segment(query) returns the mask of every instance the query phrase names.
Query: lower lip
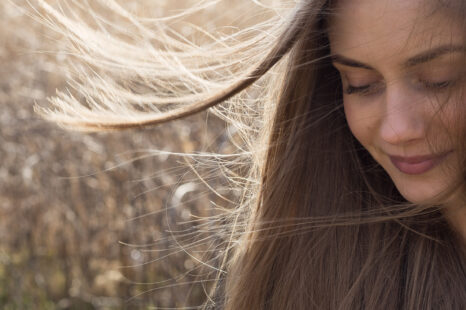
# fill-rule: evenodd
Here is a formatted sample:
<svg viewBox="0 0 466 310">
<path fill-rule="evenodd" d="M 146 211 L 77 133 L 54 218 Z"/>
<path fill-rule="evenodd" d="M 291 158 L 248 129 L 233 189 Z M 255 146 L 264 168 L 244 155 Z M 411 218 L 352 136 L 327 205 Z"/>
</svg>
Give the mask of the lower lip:
<svg viewBox="0 0 466 310">
<path fill-rule="evenodd" d="M 433 168 L 439 164 L 448 154 L 448 153 L 442 155 L 424 160 L 416 161 L 410 161 L 402 160 L 389 156 L 392 163 L 397 169 L 403 173 L 410 175 L 417 175 L 425 173 Z"/>
</svg>

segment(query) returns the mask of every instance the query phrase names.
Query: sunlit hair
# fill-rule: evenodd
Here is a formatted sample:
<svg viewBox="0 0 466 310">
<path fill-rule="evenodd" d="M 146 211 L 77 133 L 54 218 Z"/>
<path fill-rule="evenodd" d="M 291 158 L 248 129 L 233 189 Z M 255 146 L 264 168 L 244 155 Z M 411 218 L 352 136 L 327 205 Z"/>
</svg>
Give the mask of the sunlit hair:
<svg viewBox="0 0 466 310">
<path fill-rule="evenodd" d="M 216 38 L 208 32 L 199 30 L 203 43 L 195 44 L 167 26 L 191 12 L 168 18 L 139 18 L 111 0 L 97 2 L 120 18 L 117 22 L 97 13 L 87 1 L 67 1 L 68 5 L 61 10 L 40 0 L 41 10 L 36 11 L 42 20 L 69 39 L 69 53 L 73 58 L 69 92 L 61 92 L 51 99 L 52 107 L 38 107 L 39 113 L 63 126 L 85 131 L 112 130 L 149 126 L 187 116 L 208 108 L 234 126 L 242 136 L 241 161 L 246 168 L 235 183 L 241 191 L 237 208 L 224 214 L 225 230 L 228 234 L 217 266 L 219 270 L 215 287 L 205 307 L 232 309 L 462 309 L 466 300 L 466 266 L 461 242 L 442 215 L 440 206 L 431 205 L 413 206 L 402 198 L 388 176 L 353 137 L 347 125 L 342 108 L 340 79 L 331 62 L 326 26 L 327 15 L 332 13 L 332 1 L 314 0 L 275 4 L 268 7 L 257 1 L 245 2 L 262 13 L 254 26 Z M 466 13 L 464 1 L 432 1 L 451 8 L 464 19 Z M 93 15 L 93 22 L 83 20 L 83 11 Z M 220 1 L 201 1 L 201 9 Z"/>
</svg>

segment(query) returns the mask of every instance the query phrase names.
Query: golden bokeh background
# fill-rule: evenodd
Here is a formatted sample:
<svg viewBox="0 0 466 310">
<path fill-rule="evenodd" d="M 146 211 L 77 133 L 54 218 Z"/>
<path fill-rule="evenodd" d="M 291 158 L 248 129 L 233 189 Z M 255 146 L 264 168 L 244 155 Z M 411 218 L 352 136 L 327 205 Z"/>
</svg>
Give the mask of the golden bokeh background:
<svg viewBox="0 0 466 310">
<path fill-rule="evenodd" d="M 60 51 L 66 41 L 30 16 L 31 8 L 27 0 L 8 0 L 0 2 L 0 210 L 0 309 L 142 309 L 201 305 L 205 297 L 202 285 L 194 285 L 200 272 L 195 268 L 197 258 L 192 256 L 198 250 L 200 260 L 204 244 L 189 248 L 192 252 L 188 256 L 174 240 L 173 230 L 190 230 L 184 242 L 190 244 L 190 238 L 196 234 L 196 228 L 190 226 L 191 215 L 209 216 L 215 213 L 212 202 L 216 199 L 186 166 L 182 157 L 163 155 L 150 155 L 147 150 L 154 149 L 172 152 L 210 151 L 228 152 L 229 145 L 224 123 L 214 117 L 205 113 L 154 128 L 127 132 L 83 134 L 64 130 L 40 118 L 34 111 L 34 104 L 46 105 L 48 97 L 67 86 L 62 70 L 66 65 L 65 58 Z M 196 3 L 196 1 L 146 0 L 125 2 L 134 12 L 150 16 L 162 16 L 168 12 L 173 14 Z M 239 18 L 228 14 L 229 1 L 223 1 L 214 9 L 207 10 L 191 21 L 209 29 L 221 24 L 228 25 Z M 212 175 L 212 185 L 220 182 Z M 189 36 L 189 27 L 181 30 Z M 47 1 L 55 5 L 60 1 Z"/>
</svg>

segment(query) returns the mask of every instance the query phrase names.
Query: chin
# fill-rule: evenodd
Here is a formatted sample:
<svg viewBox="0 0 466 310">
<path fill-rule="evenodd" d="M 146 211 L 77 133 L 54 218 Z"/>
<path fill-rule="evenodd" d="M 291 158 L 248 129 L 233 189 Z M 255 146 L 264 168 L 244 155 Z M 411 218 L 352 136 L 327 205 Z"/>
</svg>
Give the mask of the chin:
<svg viewBox="0 0 466 310">
<path fill-rule="evenodd" d="M 421 193 L 419 193 L 411 191 L 405 191 L 399 190 L 401 195 L 409 202 L 413 204 L 419 205 L 423 205 L 436 204 L 440 203 L 440 199 L 438 199 L 438 197 L 434 195 L 424 195 Z"/>
<path fill-rule="evenodd" d="M 400 193 L 405 199 L 411 203 L 419 205 L 436 205 L 445 204 L 449 195 L 448 186 L 445 186 L 445 183 L 441 184 L 438 180 L 430 182 L 424 180 L 416 181 L 404 180 L 400 182 L 394 181 L 395 185 Z"/>
</svg>

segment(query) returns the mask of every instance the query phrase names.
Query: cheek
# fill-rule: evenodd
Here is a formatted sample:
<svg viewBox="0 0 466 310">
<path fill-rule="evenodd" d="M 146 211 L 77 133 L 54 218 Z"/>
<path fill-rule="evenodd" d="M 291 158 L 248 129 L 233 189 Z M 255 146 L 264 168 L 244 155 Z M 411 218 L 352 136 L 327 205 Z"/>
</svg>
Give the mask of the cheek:
<svg viewBox="0 0 466 310">
<path fill-rule="evenodd" d="M 466 100 L 457 93 L 451 95 L 450 99 L 443 102 L 438 102 L 431 111 L 430 117 L 428 121 L 433 124 L 428 128 L 427 135 L 430 143 L 440 148 L 455 145 L 464 141 L 466 130 L 466 124 L 465 120 L 466 110 Z"/>
<path fill-rule="evenodd" d="M 452 95 L 451 102 L 448 102 L 443 109 L 443 113 L 439 113 L 440 117 L 441 117 L 443 122 L 452 134 L 456 136 L 460 134 L 465 132 L 466 128 L 466 121 L 465 123 L 466 115 L 466 97 L 464 96 L 466 93 L 466 89 L 463 89 L 462 91 Z"/>
<path fill-rule="evenodd" d="M 347 99 L 344 99 L 344 109 L 346 120 L 351 132 L 354 136 L 364 147 L 369 148 L 375 141 L 375 132 L 376 122 L 374 116 L 367 109 L 363 107 L 359 104 Z"/>
</svg>

